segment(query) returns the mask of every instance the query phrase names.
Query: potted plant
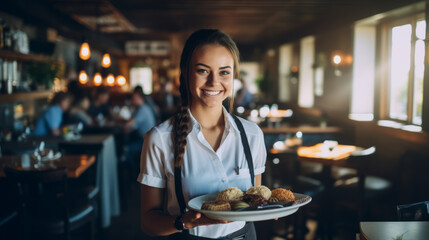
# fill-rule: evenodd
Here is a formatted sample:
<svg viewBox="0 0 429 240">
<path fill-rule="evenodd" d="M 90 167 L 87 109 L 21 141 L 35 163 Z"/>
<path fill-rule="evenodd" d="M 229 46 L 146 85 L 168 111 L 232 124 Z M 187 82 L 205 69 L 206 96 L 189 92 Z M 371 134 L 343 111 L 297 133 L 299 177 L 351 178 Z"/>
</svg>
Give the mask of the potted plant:
<svg viewBox="0 0 429 240">
<path fill-rule="evenodd" d="M 55 78 L 61 78 L 61 76 L 63 72 L 63 64 L 58 61 L 50 60 L 46 62 L 35 62 L 31 64 L 28 70 L 29 75 L 32 80 L 33 84 L 35 84 L 39 87 L 46 88 L 44 89 L 49 89 L 51 88 Z"/>
</svg>

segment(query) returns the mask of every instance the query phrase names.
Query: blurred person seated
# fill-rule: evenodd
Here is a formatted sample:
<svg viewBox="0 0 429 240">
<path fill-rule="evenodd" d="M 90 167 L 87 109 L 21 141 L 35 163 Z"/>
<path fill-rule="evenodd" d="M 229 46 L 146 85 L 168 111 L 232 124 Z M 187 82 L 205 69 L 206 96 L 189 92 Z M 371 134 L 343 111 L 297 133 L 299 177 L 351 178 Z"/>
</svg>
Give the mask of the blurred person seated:
<svg viewBox="0 0 429 240">
<path fill-rule="evenodd" d="M 75 96 L 73 104 L 68 113 L 65 122 L 68 124 L 76 124 L 80 122 L 81 122 L 86 126 L 92 125 L 93 121 L 91 117 L 87 112 L 90 106 L 90 101 L 89 97 L 81 94 L 82 95 L 79 95 Z"/>
<path fill-rule="evenodd" d="M 253 100 L 253 96 L 249 91 L 247 87 L 247 83 L 245 79 L 245 78 L 247 75 L 247 73 L 243 71 L 240 72 L 240 76 L 238 79 L 240 82 L 242 86 L 241 87 L 237 92 L 235 99 L 235 105 L 238 106 L 242 106 L 247 109 L 249 109 L 251 104 Z"/>
<path fill-rule="evenodd" d="M 139 85 L 134 88 L 133 93 L 137 93 L 139 94 L 140 92 L 143 93 L 144 98 L 144 102 L 150 107 L 150 109 L 155 117 L 156 123 L 159 123 L 160 121 L 160 110 L 158 106 L 155 103 L 151 97 L 151 96 L 144 94 L 144 92 L 143 87 Z"/>
<path fill-rule="evenodd" d="M 143 136 L 156 125 L 155 116 L 149 105 L 145 100 L 144 96 L 143 91 L 138 90 L 133 92 L 132 97 L 132 104 L 137 108 L 132 118 L 125 123 L 125 132 L 127 133 L 125 141 L 125 159 L 129 165 L 131 170 L 138 174 L 138 163 L 140 159 L 141 148 L 143 143 Z"/>
<path fill-rule="evenodd" d="M 62 123 L 63 117 L 63 113 L 68 110 L 71 104 L 72 99 L 72 95 L 68 93 L 62 91 L 55 94 L 48 107 L 42 114 L 39 118 L 34 128 L 33 135 L 38 136 L 49 136 L 51 135 L 56 136 L 60 135 L 60 127 Z"/>
<path fill-rule="evenodd" d="M 101 119 L 110 117 L 110 113 L 109 104 L 108 105 L 110 95 L 109 88 L 107 87 L 98 87 L 95 92 L 95 94 L 93 100 L 90 105 L 90 106 L 87 111 L 88 114 L 93 118 L 97 119 Z"/>
</svg>

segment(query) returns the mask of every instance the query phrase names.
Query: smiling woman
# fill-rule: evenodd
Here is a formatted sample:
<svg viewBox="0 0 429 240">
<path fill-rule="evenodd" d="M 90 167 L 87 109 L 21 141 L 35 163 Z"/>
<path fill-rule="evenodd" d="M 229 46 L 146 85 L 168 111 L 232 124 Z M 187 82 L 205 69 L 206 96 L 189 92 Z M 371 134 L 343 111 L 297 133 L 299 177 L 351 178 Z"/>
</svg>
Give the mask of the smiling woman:
<svg viewBox="0 0 429 240">
<path fill-rule="evenodd" d="M 245 191 L 253 185 L 261 185 L 261 175 L 265 169 L 266 150 L 261 129 L 254 123 L 231 116 L 221 103 L 231 94 L 233 87 L 233 80 L 238 74 L 239 53 L 235 44 L 229 36 L 218 30 L 199 30 L 189 37 L 182 52 L 181 61 L 180 89 L 182 104 L 181 110 L 170 119 L 156 127 L 145 136 L 142 152 L 140 173 L 138 180 L 141 184 L 141 208 L 142 230 L 151 235 L 174 235 L 171 239 L 220 239 L 237 237 L 241 239 L 257 239 L 253 224 L 242 221 L 228 222 L 210 219 L 201 213 L 186 210 L 186 202 L 197 196 L 219 192 L 230 187 L 236 187 Z M 246 138 L 241 139 L 241 134 L 245 134 Z M 239 131 L 240 124 L 244 128 Z"/>
</svg>

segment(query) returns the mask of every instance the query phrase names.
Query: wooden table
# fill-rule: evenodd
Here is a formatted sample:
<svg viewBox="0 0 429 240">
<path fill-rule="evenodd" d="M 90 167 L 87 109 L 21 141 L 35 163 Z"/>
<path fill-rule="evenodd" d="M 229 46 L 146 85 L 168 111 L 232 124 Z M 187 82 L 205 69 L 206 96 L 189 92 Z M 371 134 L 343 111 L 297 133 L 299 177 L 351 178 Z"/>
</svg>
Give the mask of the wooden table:
<svg viewBox="0 0 429 240">
<path fill-rule="evenodd" d="M 429 239 L 429 222 L 408 222 L 401 221 L 397 222 L 360 222 L 360 240 L 391 240 L 396 239 L 402 235 L 402 240 L 425 240 Z"/>
<path fill-rule="evenodd" d="M 315 146 L 307 147 L 299 147 L 297 151 L 298 161 L 303 162 L 319 163 L 323 165 L 322 174 L 322 181 L 325 187 L 326 192 L 323 203 L 325 207 L 323 208 L 324 212 L 323 214 L 326 219 L 326 229 L 328 239 L 332 239 L 332 229 L 333 221 L 332 216 L 333 210 L 333 204 L 329 197 L 333 195 L 333 190 L 334 180 L 332 177 L 332 166 L 358 169 L 359 185 L 359 191 L 363 194 L 364 184 L 364 176 L 362 175 L 362 171 L 359 171 L 361 165 L 360 163 L 352 162 L 347 161 L 349 157 L 351 152 L 355 151 L 358 147 L 347 145 L 339 145 L 334 148 L 334 150 L 326 152 L 321 149 L 322 144 L 316 144 Z"/>
<path fill-rule="evenodd" d="M 91 155 L 65 155 L 56 160 L 44 161 L 39 164 L 37 160 L 32 157 L 28 153 L 20 156 L 4 156 L 0 157 L 0 177 L 5 177 L 3 170 L 6 166 L 20 170 L 34 170 L 54 168 L 63 167 L 67 167 L 67 172 L 68 178 L 77 178 L 81 176 L 90 166 L 94 164 L 95 160 L 95 156 Z"/>
</svg>

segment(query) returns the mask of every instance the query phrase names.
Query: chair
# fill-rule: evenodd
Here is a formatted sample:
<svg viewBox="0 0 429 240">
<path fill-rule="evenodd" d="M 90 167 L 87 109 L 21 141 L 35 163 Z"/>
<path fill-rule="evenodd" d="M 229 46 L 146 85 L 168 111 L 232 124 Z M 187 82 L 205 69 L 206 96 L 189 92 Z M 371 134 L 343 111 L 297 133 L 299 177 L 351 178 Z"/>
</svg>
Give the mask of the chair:
<svg viewBox="0 0 429 240">
<path fill-rule="evenodd" d="M 90 230 L 90 238 L 94 240 L 94 209 L 85 198 L 72 198 L 69 193 L 66 168 L 24 171 L 6 167 L 4 171 L 8 179 L 15 184 L 18 195 L 18 210 L 20 222 L 25 237 L 36 235 L 44 236 L 53 235 L 62 235 L 64 239 L 70 239 L 70 232 L 89 224 Z"/>
<path fill-rule="evenodd" d="M 421 202 L 403 205 L 399 205 L 397 206 L 397 210 L 398 220 L 401 221 L 429 221 L 429 201 L 424 201 L 426 202 Z"/>
<path fill-rule="evenodd" d="M 300 174 L 301 170 L 300 164 L 297 160 L 297 156 L 296 151 L 290 151 L 276 154 L 269 154 L 267 162 L 266 176 L 267 184 L 271 189 L 279 187 L 289 189 L 295 192 L 301 193 L 313 197 L 312 204 L 301 209 L 298 213 L 294 215 L 293 239 L 304 239 L 306 230 L 306 219 L 311 216 L 311 211 L 315 212 L 314 216 L 320 225 L 322 224 L 320 211 L 320 203 L 325 189 L 320 180 L 314 179 Z M 289 232 L 286 232 L 287 233 L 280 236 L 288 239 Z M 319 235 L 323 235 L 321 231 L 323 228 L 318 227 Z"/>
<path fill-rule="evenodd" d="M 377 149 L 373 146 L 366 149 L 353 152 L 348 160 L 351 164 L 356 164 L 357 168 L 357 176 L 345 174 L 335 181 L 333 192 L 334 196 L 333 197 L 337 204 L 357 212 L 359 220 L 364 220 L 370 217 L 369 210 L 371 206 L 377 204 L 377 201 L 385 199 L 393 199 L 393 188 L 394 184 L 389 180 L 379 177 L 365 174 L 368 163 L 373 160 Z"/>
<path fill-rule="evenodd" d="M 400 157 L 399 170 L 399 176 L 397 184 L 398 186 L 397 196 L 398 202 L 397 204 L 403 204 L 421 202 L 429 200 L 429 192 L 427 189 L 429 181 L 429 176 L 428 172 L 429 166 L 429 154 L 412 151 L 407 151 Z"/>
<path fill-rule="evenodd" d="M 18 214 L 16 200 L 16 194 L 14 194 L 13 187 L 6 178 L 0 179 L 0 191 L 2 194 L 0 198 L 0 235 L 2 239 L 11 239 L 16 238 L 15 234 L 18 229 L 17 226 L 18 220 Z"/>
</svg>

